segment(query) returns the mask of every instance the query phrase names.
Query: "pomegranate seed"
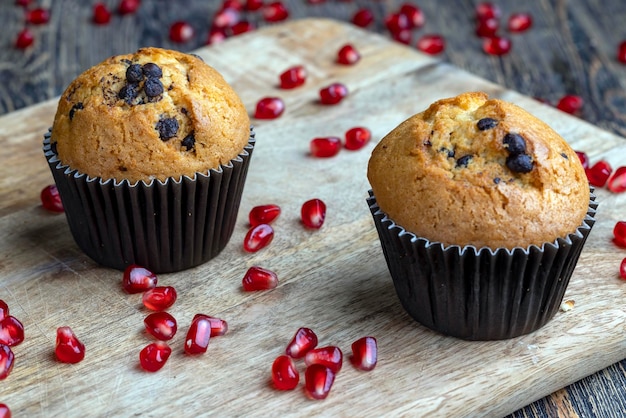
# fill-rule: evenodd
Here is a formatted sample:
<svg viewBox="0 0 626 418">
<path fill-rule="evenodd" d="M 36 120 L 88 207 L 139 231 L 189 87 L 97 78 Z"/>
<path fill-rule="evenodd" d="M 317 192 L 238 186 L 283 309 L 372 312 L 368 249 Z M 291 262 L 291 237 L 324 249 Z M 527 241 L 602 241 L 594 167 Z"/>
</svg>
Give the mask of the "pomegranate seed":
<svg viewBox="0 0 626 418">
<path fill-rule="evenodd" d="M 168 286 L 158 286 L 146 291 L 143 295 L 142 301 L 144 306 L 150 310 L 159 311 L 167 310 L 169 308 L 174 304 L 177 298 L 177 294 L 175 288 Z"/>
<path fill-rule="evenodd" d="M 575 151 L 584 169 L 590 168 L 589 167 L 589 158 L 586 153 L 585 153 L 581 151 Z"/>
<path fill-rule="evenodd" d="M 618 47 L 617 56 L 617 60 L 622 63 L 626 64 L 626 41 L 622 41 L 619 45 Z"/>
<path fill-rule="evenodd" d="M 307 367 L 305 371 L 305 393 L 309 398 L 318 400 L 325 399 L 328 395 L 334 382 L 335 374 L 330 368 L 320 364 L 314 364 Z"/>
<path fill-rule="evenodd" d="M 0 403 L 0 418 L 11 418 L 11 412 L 9 408 L 6 404 Z"/>
<path fill-rule="evenodd" d="M 111 13 L 107 7 L 104 3 L 96 3 L 93 7 L 93 22 L 100 25 L 104 25 L 109 23 L 111 18 Z"/>
<path fill-rule="evenodd" d="M 170 26 L 169 36 L 170 40 L 177 43 L 184 43 L 190 40 L 194 36 L 195 32 L 193 27 L 189 23 L 182 21 L 177 21 Z"/>
<path fill-rule="evenodd" d="M 614 241 L 618 246 L 622 247 L 626 247 L 626 221 L 618 221 L 614 227 L 613 231 L 614 237 Z"/>
<path fill-rule="evenodd" d="M 239 22 L 241 18 L 240 14 L 237 10 L 230 8 L 224 8 L 216 13 L 213 18 L 212 24 L 214 28 L 228 28 L 233 26 Z"/>
<path fill-rule="evenodd" d="M 476 34 L 480 37 L 493 37 L 496 33 L 499 28 L 499 20 L 494 18 L 488 18 L 490 19 L 485 19 L 477 21 Z"/>
<path fill-rule="evenodd" d="M 209 31 L 206 42 L 204 43 L 207 45 L 211 45 L 218 44 L 224 41 L 227 37 L 227 36 L 224 30 L 216 28 L 214 28 Z"/>
<path fill-rule="evenodd" d="M 9 376 L 12 370 L 14 363 L 14 355 L 10 347 L 4 344 L 0 344 L 0 380 L 2 380 Z"/>
<path fill-rule="evenodd" d="M 49 185 L 42 189 L 40 196 L 43 208 L 49 211 L 59 213 L 64 211 L 64 210 L 60 195 L 56 186 L 57 185 Z"/>
<path fill-rule="evenodd" d="M 193 355 L 205 353 L 208 347 L 211 335 L 211 321 L 204 315 L 196 315 L 192 321 L 186 336 L 184 347 L 185 352 L 190 355 Z"/>
<path fill-rule="evenodd" d="M 621 279 L 626 280 L 626 258 L 624 258 L 621 263 L 620 266 L 620 275 Z M 1 366 L 0 368 L 1 370 Z"/>
<path fill-rule="evenodd" d="M 251 227 L 244 238 L 243 247 L 246 252 L 256 252 L 260 250 L 270 244 L 273 239 L 274 235 L 274 230 L 270 225 L 264 224 L 261 224 Z"/>
<path fill-rule="evenodd" d="M 337 63 L 345 65 L 351 65 L 355 64 L 359 61 L 361 57 L 359 52 L 352 44 L 347 44 L 339 49 L 337 56 Z"/>
<path fill-rule="evenodd" d="M 400 8 L 400 14 L 404 14 L 408 19 L 410 28 L 420 28 L 424 25 L 425 17 L 422 10 L 418 7 L 408 3 L 404 3 Z"/>
<path fill-rule="evenodd" d="M 26 7 L 30 5 L 31 0 L 16 0 L 15 3 L 15 4 L 19 6 Z"/>
<path fill-rule="evenodd" d="M 200 317 L 204 318 L 208 320 L 210 324 L 210 337 L 224 336 L 228 330 L 228 325 L 226 321 L 222 319 L 210 316 L 203 314 L 199 313 L 194 316 L 193 320 L 196 320 L 196 318 Z"/>
<path fill-rule="evenodd" d="M 244 6 L 243 5 L 239 0 L 223 0 L 221 8 L 224 9 L 233 9 L 237 11 L 242 11 Z"/>
<path fill-rule="evenodd" d="M 9 308 L 6 302 L 0 299 L 0 321 L 1 321 L 9 315 Z"/>
<path fill-rule="evenodd" d="M 364 127 L 355 127 L 348 130 L 345 134 L 345 140 L 344 147 L 349 150 L 357 150 L 365 146 L 369 142 L 371 138 L 371 134 L 370 130 Z"/>
<path fill-rule="evenodd" d="M 34 37 L 32 33 L 29 28 L 24 28 L 23 30 L 19 32 L 16 38 L 15 43 L 15 47 L 19 49 L 25 49 L 32 45 L 34 41 Z"/>
<path fill-rule="evenodd" d="M 307 367 L 314 364 L 320 364 L 327 367 L 336 374 L 342 369 L 343 354 L 339 347 L 333 346 L 327 346 L 325 347 L 315 348 L 307 352 L 305 356 L 305 363 Z"/>
<path fill-rule="evenodd" d="M 412 37 L 412 31 L 408 29 L 405 29 L 391 34 L 392 39 L 403 44 L 408 45 L 411 43 Z"/>
<path fill-rule="evenodd" d="M 263 7 L 262 13 L 263 17 L 266 22 L 275 22 L 282 21 L 288 18 L 289 12 L 285 5 L 281 1 L 277 1 L 269 4 Z"/>
<path fill-rule="evenodd" d="M 144 320 L 144 324 L 147 331 L 149 333 L 156 338 L 164 341 L 173 338 L 177 330 L 177 324 L 175 318 L 170 314 L 166 312 L 155 312 L 148 315 Z"/>
<path fill-rule="evenodd" d="M 299 374 L 292 359 L 289 356 L 281 355 L 274 360 L 272 367 L 272 380 L 277 390 L 292 390 L 299 384 Z"/>
<path fill-rule="evenodd" d="M 278 283 L 278 278 L 275 272 L 256 266 L 252 266 L 247 271 L 242 280 L 243 291 L 249 291 L 268 290 L 277 287 Z"/>
<path fill-rule="evenodd" d="M 23 342 L 24 338 L 24 328 L 21 322 L 16 318 L 8 314 L 5 318 L 0 321 L 0 344 L 8 345 L 12 347 L 18 345 Z"/>
<path fill-rule="evenodd" d="M 233 35 L 238 35 L 249 32 L 254 31 L 256 28 L 254 24 L 248 21 L 240 21 L 232 26 L 231 29 Z"/>
<path fill-rule="evenodd" d="M 621 193 L 626 191 L 626 166 L 622 166 L 617 168 L 611 177 L 609 178 L 607 188 L 612 192 L 617 193 Z"/>
<path fill-rule="evenodd" d="M 321 158 L 325 158 L 332 157 L 338 154 L 340 150 L 341 146 L 341 141 L 339 137 L 319 137 L 315 138 L 310 141 L 310 152 L 311 156 Z"/>
<path fill-rule="evenodd" d="M 281 209 L 278 205 L 274 204 L 267 204 L 253 207 L 249 214 L 249 222 L 251 226 L 256 226 L 260 224 L 269 224 L 275 220 L 281 213 Z"/>
<path fill-rule="evenodd" d="M 304 225 L 309 228 L 315 229 L 319 229 L 323 224 L 325 219 L 326 213 L 326 205 L 322 200 L 318 199 L 311 199 L 303 204 L 301 210 L 301 219 Z"/>
<path fill-rule="evenodd" d="M 514 13 L 509 17 L 508 22 L 508 30 L 511 32 L 523 32 L 529 29 L 532 25 L 532 18 L 530 14 L 524 13 Z"/>
<path fill-rule="evenodd" d="M 610 176 L 612 172 L 612 168 L 609 163 L 604 160 L 601 160 L 589 168 L 585 170 L 586 175 L 588 180 L 591 185 L 598 187 L 603 187 L 606 183 Z"/>
<path fill-rule="evenodd" d="M 158 341 L 147 345 L 141 350 L 139 356 L 141 367 L 146 371 L 151 372 L 155 372 L 159 370 L 164 366 L 170 355 L 172 350 L 166 342 Z"/>
<path fill-rule="evenodd" d="M 575 114 L 579 112 L 582 108 L 584 104 L 584 100 L 580 96 L 574 95 L 564 95 L 558 102 L 556 106 L 561 111 L 571 114 Z"/>
<path fill-rule="evenodd" d="M 484 39 L 482 48 L 486 54 L 499 56 L 507 54 L 510 50 L 512 46 L 511 42 L 508 38 L 497 36 Z"/>
<path fill-rule="evenodd" d="M 285 89 L 291 89 L 302 85 L 306 82 L 307 73 L 305 69 L 302 65 L 298 65 L 285 70 L 280 76 L 280 88 Z"/>
<path fill-rule="evenodd" d="M 249 11 L 254 11 L 258 10 L 263 7 L 263 0 L 247 0 L 245 5 L 245 9 Z"/>
<path fill-rule="evenodd" d="M 374 14 L 368 9 L 364 8 L 356 11 L 351 20 L 354 25 L 364 28 L 372 24 L 374 20 Z"/>
<path fill-rule="evenodd" d="M 284 103 L 281 98 L 275 97 L 265 97 L 258 101 L 256 107 L 254 117 L 257 119 L 273 119 L 277 118 L 282 115 L 285 109 Z"/>
<path fill-rule="evenodd" d="M 411 29 L 411 23 L 409 20 L 408 16 L 402 13 L 393 13 L 386 16 L 384 20 L 384 23 L 389 32 L 393 34 L 402 30 Z"/>
<path fill-rule="evenodd" d="M 286 350 L 286 354 L 292 358 L 301 358 L 305 356 L 307 352 L 316 347 L 318 343 L 318 337 L 311 329 L 302 327 L 299 328 L 290 342 L 287 346 Z"/>
<path fill-rule="evenodd" d="M 417 48 L 421 51 L 428 54 L 433 55 L 440 54 L 445 48 L 445 41 L 443 37 L 439 35 L 435 34 L 428 34 L 423 36 L 418 40 L 417 44 Z"/>
<path fill-rule="evenodd" d="M 36 8 L 31 10 L 26 13 L 26 22 L 32 24 L 36 25 L 49 23 L 50 17 L 50 13 L 48 9 L 42 8 Z"/>
<path fill-rule="evenodd" d="M 123 289 L 129 294 L 140 293 L 154 288 L 157 284 L 157 276 L 149 270 L 143 267 L 131 263 L 125 270 L 123 274 L 122 285 Z"/>
<path fill-rule="evenodd" d="M 348 94 L 348 89 L 344 84 L 340 83 L 334 83 L 322 89 L 319 92 L 320 98 L 320 102 L 323 104 L 333 105 L 338 103 L 342 101 Z"/>
<path fill-rule="evenodd" d="M 476 15 L 476 20 L 482 20 L 492 18 L 499 18 L 501 15 L 501 11 L 499 7 L 490 2 L 484 2 L 477 5 L 475 9 Z"/>
<path fill-rule="evenodd" d="M 377 342 L 375 338 L 367 336 L 359 339 L 351 344 L 353 354 L 350 359 L 352 364 L 358 369 L 368 371 L 374 369 L 377 363 Z"/>
<path fill-rule="evenodd" d="M 140 5 L 140 0 L 121 0 L 118 7 L 118 13 L 122 15 L 131 14 L 135 13 L 139 7 Z"/>
<path fill-rule="evenodd" d="M 77 363 L 83 360 L 85 355 L 85 348 L 84 344 L 80 342 L 70 327 L 65 326 L 57 328 L 57 332 L 55 354 L 58 361 L 65 363 L 70 363 L 72 364 Z"/>
</svg>

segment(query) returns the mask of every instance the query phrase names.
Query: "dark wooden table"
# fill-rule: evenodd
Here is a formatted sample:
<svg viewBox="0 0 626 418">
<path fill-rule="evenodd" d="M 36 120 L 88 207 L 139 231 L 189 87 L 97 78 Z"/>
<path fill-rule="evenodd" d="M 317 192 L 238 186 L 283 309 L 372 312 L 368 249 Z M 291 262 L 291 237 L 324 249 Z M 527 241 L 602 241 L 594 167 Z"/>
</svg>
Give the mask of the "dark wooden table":
<svg viewBox="0 0 626 418">
<path fill-rule="evenodd" d="M 580 95 L 585 101 L 579 116 L 594 125 L 626 137 L 626 66 L 616 60 L 617 45 L 626 38 L 626 2 L 619 0 L 539 0 L 532 2 L 496 1 L 502 11 L 501 25 L 513 12 L 530 12 L 535 22 L 528 32 L 511 35 L 503 28 L 499 31 L 513 40 L 512 52 L 502 57 L 488 56 L 482 52 L 480 39 L 474 35 L 474 6 L 479 1 L 461 0 L 445 2 L 441 0 L 421 0 L 417 3 L 425 13 L 426 22 L 423 28 L 413 31 L 413 43 L 424 33 L 438 33 L 445 37 L 447 46 L 440 58 L 477 75 L 522 93 L 554 104 L 565 94 Z M 142 46 L 152 45 L 189 51 L 204 45 L 213 15 L 221 2 L 216 0 L 144 1 L 136 14 L 122 16 L 113 13 L 110 24 L 98 26 L 92 23 L 92 3 L 75 0 L 33 0 L 30 7 L 44 7 L 51 11 L 50 23 L 30 26 L 36 39 L 34 45 L 25 50 L 14 49 L 13 45 L 16 35 L 24 26 L 24 9 L 11 0 L 3 0 L 0 7 L 0 115 L 58 96 L 76 75 L 109 56 L 132 51 Z M 513 417 L 626 417 L 626 359 L 597 373 L 571 385 L 514 413 Z M 348 21 L 359 7 L 367 7 L 375 14 L 375 21 L 370 29 L 388 35 L 382 17 L 397 10 L 402 0 L 346 1 L 328 0 L 320 4 L 310 4 L 305 0 L 285 0 L 291 17 L 322 16 Z M 195 37 L 179 45 L 168 38 L 170 24 L 181 19 L 195 28 Z M 266 25 L 259 12 L 248 12 L 244 17 L 258 26 Z M 118 0 L 105 0 L 106 4 L 114 11 Z"/>
</svg>

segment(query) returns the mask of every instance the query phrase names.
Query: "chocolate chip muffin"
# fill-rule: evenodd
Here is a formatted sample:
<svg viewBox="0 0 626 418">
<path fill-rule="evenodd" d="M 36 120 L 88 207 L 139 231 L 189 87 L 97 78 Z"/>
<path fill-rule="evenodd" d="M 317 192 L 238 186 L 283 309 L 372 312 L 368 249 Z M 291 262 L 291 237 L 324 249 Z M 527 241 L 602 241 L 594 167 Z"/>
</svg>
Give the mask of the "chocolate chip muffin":
<svg viewBox="0 0 626 418">
<path fill-rule="evenodd" d="M 157 48 L 143 48 L 132 54 L 113 57 L 87 70 L 73 81 L 61 96 L 51 132 L 45 135 L 44 152 L 61 196 L 72 235 L 80 248 L 95 261 L 105 266 L 122 269 L 131 264 L 139 264 L 156 272 L 172 272 L 196 266 L 213 258 L 224 248 L 233 232 L 249 162 L 255 141 L 247 112 L 239 97 L 219 73 L 196 56 Z"/>
<path fill-rule="evenodd" d="M 408 313 L 419 322 L 446 335 L 475 340 L 508 338 L 532 332 L 547 323 L 556 313 L 587 236 L 594 222 L 595 204 L 581 163 L 567 142 L 546 124 L 514 104 L 489 98 L 484 93 L 467 93 L 433 103 L 428 109 L 409 118 L 384 137 L 373 151 L 368 168 L 368 178 L 372 187 L 368 201 L 381 241 L 382 247 L 398 296 Z"/>
</svg>

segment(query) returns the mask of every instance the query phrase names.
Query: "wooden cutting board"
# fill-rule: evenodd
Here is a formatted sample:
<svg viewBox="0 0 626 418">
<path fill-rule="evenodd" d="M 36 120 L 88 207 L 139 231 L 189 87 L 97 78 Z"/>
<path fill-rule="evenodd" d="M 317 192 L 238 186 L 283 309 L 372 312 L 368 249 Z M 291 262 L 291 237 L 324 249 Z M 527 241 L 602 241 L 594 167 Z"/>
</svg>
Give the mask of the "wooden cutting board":
<svg viewBox="0 0 626 418">
<path fill-rule="evenodd" d="M 399 306 L 365 199 L 367 195 L 366 164 L 375 142 L 407 117 L 424 109 L 432 101 L 474 89 L 518 104 L 548 122 L 578 150 L 587 151 L 593 162 L 605 157 L 615 168 L 626 161 L 626 141 L 579 120 L 369 32 L 328 20 L 300 20 L 234 38 L 221 45 L 196 51 L 209 63 L 218 69 L 240 94 L 252 114 L 256 101 L 265 96 L 281 96 L 287 105 L 283 116 L 274 121 L 255 121 L 258 138 L 234 235 L 221 255 L 197 269 L 159 276 L 159 284 L 176 286 L 179 298 L 170 311 L 178 320 L 180 330 L 171 343 L 174 351 L 165 367 L 155 374 L 143 372 L 138 366 L 138 352 L 151 341 L 143 330 L 144 309 L 138 295 L 127 295 L 120 289 L 121 273 L 95 265 L 75 246 L 63 215 L 48 214 L 40 206 L 39 191 L 53 181 L 41 150 L 42 135 L 51 124 L 57 101 L 51 101 L 0 117 L 0 296 L 26 327 L 26 340 L 14 349 L 16 360 L 12 374 L 0 384 L 0 401 L 9 405 L 15 416 L 165 416 L 173 414 L 235 416 L 380 416 L 384 414 L 419 416 L 502 416 L 626 357 L 626 282 L 618 280 L 618 267 L 626 252 L 611 243 L 613 224 L 625 216 L 626 194 L 618 195 L 599 189 L 597 220 L 565 296 L 575 301 L 574 310 L 559 313 L 547 326 L 533 334 L 505 341 L 467 342 L 433 333 L 413 321 Z M 301 325 L 314 329 L 323 345 L 338 345 L 347 357 L 328 398 L 323 401 L 309 401 L 300 390 L 279 393 L 269 385 L 271 364 Z M 250 207 L 275 202 L 284 210 L 274 225 L 276 234 L 271 246 L 251 255 L 241 249 Z M 309 140 L 317 136 L 340 135 L 357 124 L 370 127 L 374 139 L 364 150 L 346 151 L 331 159 L 313 159 L 308 154 Z M 213 339 L 206 354 L 192 358 L 183 354 L 182 345 L 190 319 L 197 311 L 226 319 L 231 327 L 225 336 Z M 86 360 L 73 366 L 55 362 L 53 354 L 56 327 L 69 324 L 87 346 Z M 351 342 L 368 334 L 379 341 L 379 365 L 370 373 L 356 371 L 347 361 Z M 280 276 L 280 287 L 268 292 L 242 293 L 241 278 L 252 264 L 272 269 Z M 327 221 L 320 231 L 305 230 L 298 221 L 301 203 L 316 196 L 328 204 Z M 276 88 L 279 73 L 294 64 L 304 64 L 310 76 L 303 87 L 285 92 Z M 336 81 L 346 83 L 351 95 L 338 106 L 321 106 L 317 101 L 319 88 Z M 362 59 L 355 67 L 335 64 L 336 50 L 349 41 L 362 52 Z"/>
</svg>

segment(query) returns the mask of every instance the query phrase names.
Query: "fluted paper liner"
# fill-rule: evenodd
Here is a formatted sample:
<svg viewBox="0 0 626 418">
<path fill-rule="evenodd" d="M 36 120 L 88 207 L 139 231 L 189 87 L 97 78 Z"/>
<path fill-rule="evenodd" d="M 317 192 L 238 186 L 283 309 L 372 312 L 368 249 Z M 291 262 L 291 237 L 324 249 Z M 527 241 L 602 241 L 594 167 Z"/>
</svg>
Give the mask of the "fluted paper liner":
<svg viewBox="0 0 626 418">
<path fill-rule="evenodd" d="M 86 254 L 99 264 L 122 270 L 130 264 L 139 264 L 157 273 L 180 271 L 203 263 L 218 255 L 228 242 L 234 229 L 249 164 L 255 142 L 252 128 L 249 141 L 238 156 L 228 163 L 205 173 L 196 173 L 193 178 L 184 175 L 179 179 L 153 180 L 148 183 L 141 181 L 132 184 L 127 180 L 104 179 L 89 176 L 61 163 L 51 146 L 49 132 L 45 134 L 43 150 L 61 197 L 70 229 L 76 243 Z"/>
<path fill-rule="evenodd" d="M 494 340 L 511 338 L 529 333 L 543 327 L 557 312 L 585 242 L 595 221 L 596 204 L 594 195 L 590 193 L 589 209 L 582 223 L 575 232 L 539 247 L 534 245 L 524 248 L 505 249 L 477 248 L 473 246 L 444 245 L 415 235 L 403 229 L 381 211 L 371 190 L 368 202 L 380 239 L 384 255 L 399 299 L 405 310 L 419 323 L 443 334 L 469 340 Z"/>
</svg>

